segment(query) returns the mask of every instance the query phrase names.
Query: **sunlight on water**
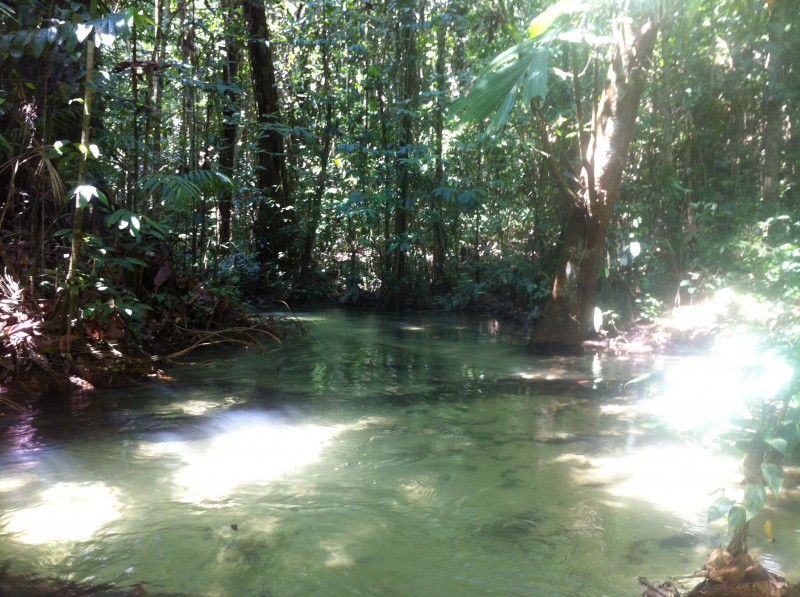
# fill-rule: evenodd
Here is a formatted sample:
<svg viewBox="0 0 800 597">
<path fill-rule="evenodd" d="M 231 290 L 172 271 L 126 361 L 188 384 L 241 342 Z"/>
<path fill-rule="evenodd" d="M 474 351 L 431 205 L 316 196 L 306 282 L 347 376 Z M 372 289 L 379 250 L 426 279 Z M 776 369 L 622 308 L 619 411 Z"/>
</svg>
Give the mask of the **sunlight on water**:
<svg viewBox="0 0 800 597">
<path fill-rule="evenodd" d="M 739 467 L 733 458 L 716 456 L 697 446 L 674 443 L 660 445 L 641 448 L 633 452 L 590 459 L 589 467 L 575 471 L 578 481 L 584 483 L 607 483 L 607 491 L 612 495 L 646 500 L 661 510 L 675 515 L 692 524 L 705 524 L 705 507 L 710 501 L 709 497 L 726 489 L 734 489 Z"/>
<path fill-rule="evenodd" d="M 710 356 L 685 358 L 670 366 L 666 372 L 663 387 L 655 397 L 641 404 L 641 411 L 659 417 L 679 432 L 698 431 L 710 439 L 727 429 L 731 416 L 745 414 L 749 408 L 761 401 L 775 398 L 791 381 L 795 371 L 780 356 L 760 349 L 761 341 L 756 337 L 745 335 L 725 339 L 716 345 Z"/>
<path fill-rule="evenodd" d="M 116 491 L 102 482 L 94 483 L 58 483 L 40 492 L 34 499 L 37 504 L 13 512 L 6 517 L 5 531 L 13 534 L 16 540 L 30 544 L 43 544 L 51 542 L 80 541 L 87 540 L 105 525 L 117 519 L 120 515 L 122 505 Z"/>
<path fill-rule="evenodd" d="M 177 488 L 176 499 L 195 503 L 224 499 L 241 486 L 267 483 L 277 479 L 289 472 L 317 461 L 331 441 L 344 430 L 358 428 L 362 423 L 330 426 L 307 424 L 290 424 L 282 416 L 253 412 L 242 411 L 223 417 L 217 424 L 218 429 L 206 437 L 180 439 L 172 437 L 164 441 L 144 442 L 139 447 L 140 456 L 151 458 L 174 457 L 182 463 L 174 474 L 173 481 Z"/>
<path fill-rule="evenodd" d="M 232 397 L 228 397 L 222 401 L 193 399 L 195 400 L 186 400 L 167 405 L 163 409 L 164 412 L 171 412 L 197 416 L 202 415 L 214 410 L 225 409 L 240 404 L 243 400 Z"/>
<path fill-rule="evenodd" d="M 738 360 L 737 381 L 702 387 L 691 375 L 726 375 L 698 358 L 653 363 L 600 355 L 593 358 L 532 358 L 524 349 L 525 338 L 490 321 L 428 317 L 368 317 L 336 312 L 309 317 L 310 333 L 266 355 L 234 350 L 175 372 L 176 383 L 124 388 L 0 419 L 0 562 L 12 562 L 10 573 L 115 584 L 115 591 L 231 597 L 353 595 L 540 595 L 550 597 L 641 595 L 635 576 L 659 579 L 693 572 L 726 537 L 726 527 L 706 525 L 707 508 L 721 489 L 741 493 L 736 458 L 719 458 L 690 433 L 680 434 L 655 414 L 660 400 L 665 416 L 679 410 L 678 422 L 695 421 L 702 393 L 738 391 L 769 363 L 747 368 Z M 773 567 L 797 575 L 796 512 L 770 513 L 778 543 L 754 536 L 750 548 L 761 548 Z M 625 385 L 627 381 L 661 366 L 666 375 L 657 384 Z M 670 384 L 680 384 L 677 397 L 666 398 Z"/>
</svg>

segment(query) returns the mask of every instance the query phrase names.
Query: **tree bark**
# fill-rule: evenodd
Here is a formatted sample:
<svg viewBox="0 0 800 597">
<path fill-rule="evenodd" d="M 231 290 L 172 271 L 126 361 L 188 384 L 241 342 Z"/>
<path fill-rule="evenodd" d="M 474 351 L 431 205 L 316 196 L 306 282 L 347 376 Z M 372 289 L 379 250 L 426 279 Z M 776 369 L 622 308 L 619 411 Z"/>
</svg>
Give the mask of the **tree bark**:
<svg viewBox="0 0 800 597">
<path fill-rule="evenodd" d="M 238 115 L 239 107 L 237 106 L 238 94 L 235 87 L 238 77 L 240 54 L 239 42 L 234 34 L 228 34 L 225 41 L 226 53 L 226 59 L 222 71 L 222 78 L 225 89 L 223 95 L 223 119 L 220 136 L 220 149 L 219 160 L 221 172 L 233 178 L 235 167 L 235 152 L 238 128 Z M 231 239 L 232 190 L 226 188 L 220 194 L 218 201 L 217 241 L 220 248 Z M 223 0 L 223 10 L 227 13 L 229 22 L 235 18 L 236 5 L 232 0 Z"/>
<path fill-rule="evenodd" d="M 640 14 L 616 21 L 615 44 L 604 90 L 600 99 L 580 178 L 580 188 L 570 210 L 563 234 L 552 292 L 531 338 L 530 347 L 536 353 L 578 354 L 582 352 L 582 343 L 592 326 L 595 294 L 598 278 L 606 252 L 606 238 L 614 205 L 618 197 L 625 163 L 656 39 L 656 29 L 653 15 Z"/>
<path fill-rule="evenodd" d="M 290 199 L 290 192 L 285 160 L 284 139 L 276 127 L 281 122 L 279 101 L 275 77 L 275 69 L 270 35 L 263 0 L 245 0 L 243 7 L 248 36 L 248 48 L 254 95 L 261 129 L 258 135 L 257 184 L 264 198 L 257 208 L 253 232 L 258 259 L 262 265 L 279 261 L 286 266 L 290 266 L 294 260 L 294 240 L 296 236 L 296 217 Z"/>
<path fill-rule="evenodd" d="M 399 21 L 397 28 L 397 57 L 398 71 L 396 103 L 400 111 L 396 141 L 395 165 L 397 176 L 397 194 L 394 206 L 394 232 L 393 239 L 394 251 L 389 251 L 391 260 L 391 276 L 387 292 L 382 299 L 388 303 L 392 303 L 394 307 L 401 307 L 404 300 L 400 286 L 406 276 L 407 239 L 409 226 L 414 212 L 414 201 L 411 190 L 411 169 L 409 163 L 413 149 L 415 116 L 413 112 L 416 108 L 418 88 L 416 33 L 416 14 L 413 2 L 398 3 Z"/>
</svg>

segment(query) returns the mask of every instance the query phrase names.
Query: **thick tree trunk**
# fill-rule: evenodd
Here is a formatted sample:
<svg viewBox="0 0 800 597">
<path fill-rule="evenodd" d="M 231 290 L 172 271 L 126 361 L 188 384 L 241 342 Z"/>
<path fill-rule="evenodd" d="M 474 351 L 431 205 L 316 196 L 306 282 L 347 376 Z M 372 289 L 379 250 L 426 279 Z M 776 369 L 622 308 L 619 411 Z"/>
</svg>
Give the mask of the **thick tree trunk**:
<svg viewBox="0 0 800 597">
<path fill-rule="evenodd" d="M 582 343 L 592 326 L 595 294 L 598 278 L 606 251 L 606 237 L 614 205 L 618 197 L 625 161 L 632 136 L 656 37 L 655 23 L 651 16 L 640 14 L 617 22 L 615 32 L 615 46 L 605 88 L 599 103 L 580 178 L 581 187 L 571 208 L 563 235 L 552 293 L 531 338 L 531 347 L 534 352 L 547 353 L 575 354 L 582 352 Z"/>
<path fill-rule="evenodd" d="M 263 0 L 245 0 L 243 7 L 248 36 L 248 49 L 254 94 L 261 128 L 258 137 L 259 146 L 257 162 L 259 188 L 264 197 L 257 209 L 253 233 L 259 260 L 262 264 L 279 261 L 288 267 L 294 260 L 294 240 L 296 236 L 296 217 L 290 201 L 290 192 L 286 169 L 284 141 L 282 135 L 275 128 L 280 122 L 280 108 L 275 78 L 275 70 L 270 36 Z"/>
</svg>

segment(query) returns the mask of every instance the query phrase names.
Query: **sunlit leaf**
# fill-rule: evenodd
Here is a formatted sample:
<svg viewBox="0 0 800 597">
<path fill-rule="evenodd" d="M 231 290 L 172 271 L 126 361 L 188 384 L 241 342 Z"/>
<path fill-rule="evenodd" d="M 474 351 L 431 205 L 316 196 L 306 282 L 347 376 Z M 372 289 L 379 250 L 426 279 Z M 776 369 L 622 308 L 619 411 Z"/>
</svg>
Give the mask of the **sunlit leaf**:
<svg viewBox="0 0 800 597">
<path fill-rule="evenodd" d="M 735 503 L 733 500 L 725 496 L 720 496 L 714 501 L 709 509 L 708 516 L 708 521 L 709 523 L 727 516 L 733 507 Z"/>
<path fill-rule="evenodd" d="M 784 478 L 782 469 L 779 465 L 772 463 L 761 463 L 761 470 L 768 487 L 774 496 L 778 496 L 782 488 Z"/>
<path fill-rule="evenodd" d="M 524 58 L 529 56 L 532 50 L 531 42 L 523 42 L 497 57 L 486 71 L 476 80 L 467 96 L 460 98 L 451 105 L 450 113 L 462 113 L 463 119 L 481 121 L 498 112 L 508 100 L 509 96 L 514 98 L 521 78 L 526 72 L 526 64 Z"/>
<path fill-rule="evenodd" d="M 524 99 L 526 107 L 530 106 L 531 100 L 537 98 L 543 101 L 547 95 L 548 73 L 548 66 L 549 52 L 542 47 L 533 57 L 528 67 L 524 90 Z"/>
<path fill-rule="evenodd" d="M 786 456 L 787 445 L 787 441 L 782 438 L 772 438 L 764 440 L 768 445 L 780 453 Z"/>
<path fill-rule="evenodd" d="M 766 489 L 761 483 L 750 483 L 745 486 L 744 498 L 744 502 L 746 513 L 746 521 L 751 519 L 762 510 L 766 502 Z"/>
<path fill-rule="evenodd" d="M 94 29 L 94 25 L 90 23 L 79 23 L 75 25 L 75 36 L 78 42 L 81 43 L 87 39 Z"/>
<path fill-rule="evenodd" d="M 551 28 L 556 19 L 566 14 L 581 12 L 587 10 L 588 4 L 580 0 L 562 0 L 552 5 L 534 18 L 528 28 L 528 33 L 530 40 L 541 36 Z"/>
</svg>

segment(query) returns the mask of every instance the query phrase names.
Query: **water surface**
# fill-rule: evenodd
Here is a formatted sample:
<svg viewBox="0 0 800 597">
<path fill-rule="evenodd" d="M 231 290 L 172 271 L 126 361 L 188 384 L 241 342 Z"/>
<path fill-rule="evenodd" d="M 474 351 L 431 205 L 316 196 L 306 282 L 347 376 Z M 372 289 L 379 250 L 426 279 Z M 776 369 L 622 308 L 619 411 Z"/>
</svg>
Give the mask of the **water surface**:
<svg viewBox="0 0 800 597">
<path fill-rule="evenodd" d="M 26 411 L 0 418 L 0 558 L 9 574 L 38 576 L 157 593 L 230 596 L 351 595 L 449 595 L 617 596 L 642 594 L 636 576 L 657 580 L 696 571 L 713 548 L 726 542 L 725 526 L 707 526 L 705 513 L 717 490 L 737 491 L 737 464 L 678 434 L 644 406 L 653 402 L 653 384 L 623 384 L 662 363 L 604 356 L 564 359 L 533 358 L 525 352 L 525 331 L 493 321 L 447 316 L 371 316 L 332 311 L 304 316 L 309 334 L 264 352 L 237 350 L 192 355 L 194 362 L 171 370 L 174 380 L 25 405 Z M 773 513 L 779 541 L 773 546 L 757 535 L 750 542 L 776 572 L 800 578 L 796 507 Z"/>
</svg>

